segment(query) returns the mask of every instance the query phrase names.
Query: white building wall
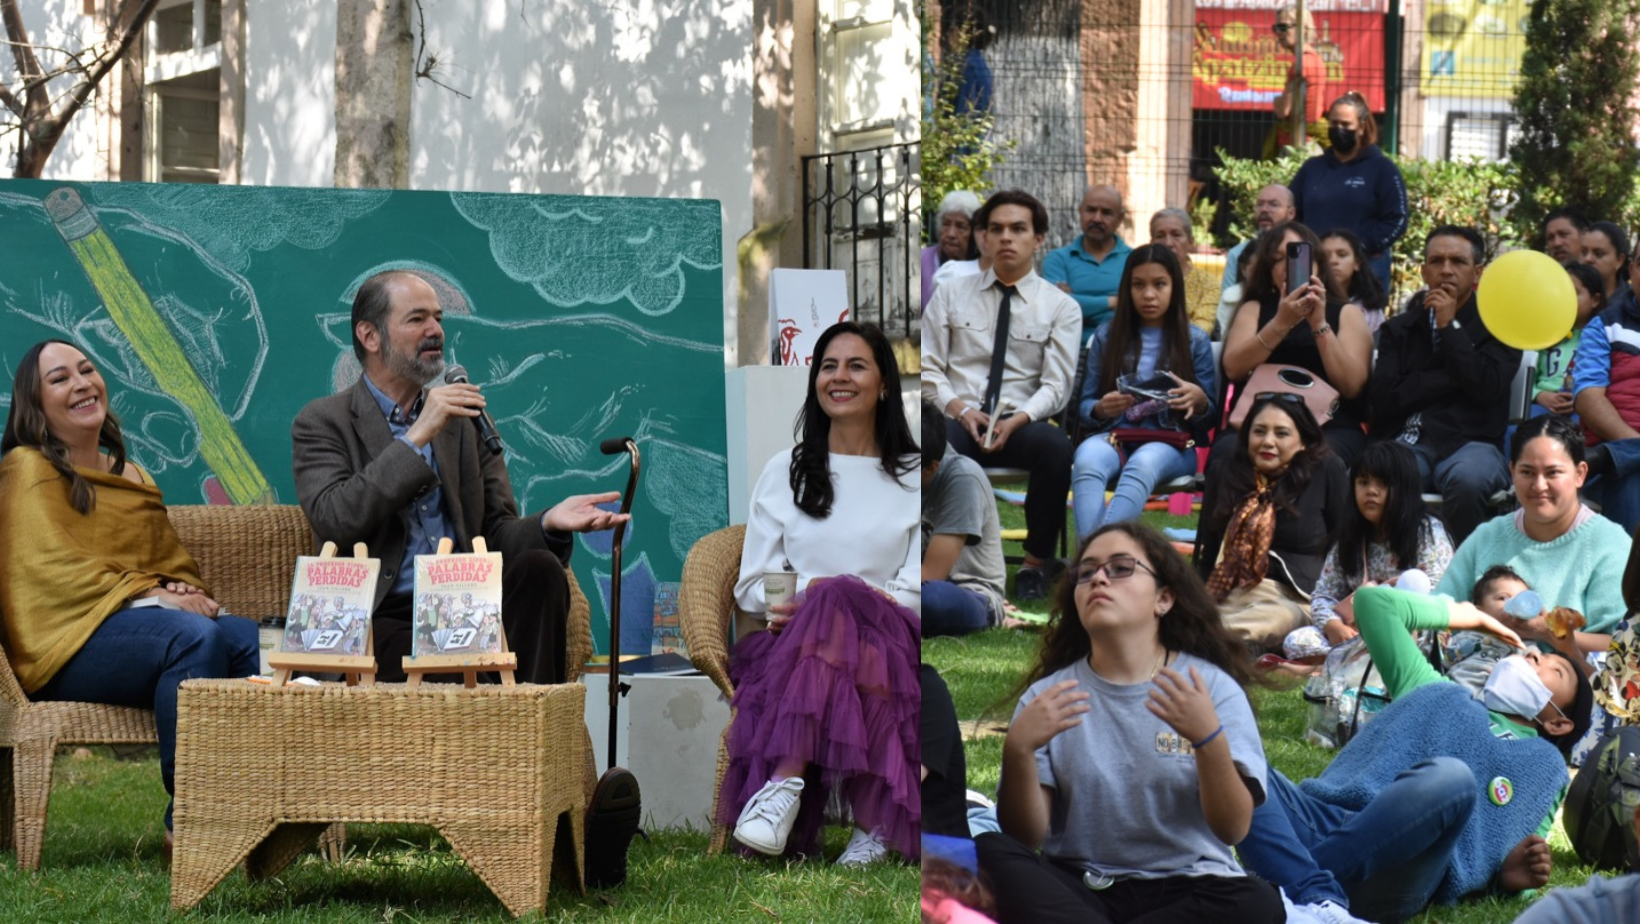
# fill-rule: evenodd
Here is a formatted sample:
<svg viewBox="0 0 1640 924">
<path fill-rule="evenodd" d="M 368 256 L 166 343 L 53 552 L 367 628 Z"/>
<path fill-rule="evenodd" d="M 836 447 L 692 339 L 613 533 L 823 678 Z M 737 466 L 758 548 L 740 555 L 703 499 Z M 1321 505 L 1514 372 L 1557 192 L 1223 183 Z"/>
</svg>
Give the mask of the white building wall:
<svg viewBox="0 0 1640 924">
<path fill-rule="evenodd" d="M 245 68 L 246 86 L 242 168 L 242 182 L 248 185 L 273 185 L 325 187 L 334 186 L 336 14 L 333 0 L 283 0 L 277 3 L 247 1 Z M 454 4 L 434 8 L 450 10 Z"/>
<path fill-rule="evenodd" d="M 737 306 L 736 241 L 752 228 L 752 0 L 627 0 L 612 4 L 484 2 L 475 14 L 470 4 L 428 5 L 426 48 L 441 61 L 434 76 L 469 99 L 422 79 L 413 90 L 410 165 L 411 187 L 514 192 L 719 199 L 723 210 L 724 329 L 733 368 Z"/>
<path fill-rule="evenodd" d="M 410 159 L 411 188 L 598 195 L 709 198 L 723 202 L 724 327 L 730 368 L 736 359 L 737 240 L 752 229 L 753 0 L 626 0 L 614 4 L 483 2 L 426 4 L 426 50 L 440 61 L 433 75 L 460 94 L 422 79 L 413 86 Z M 247 2 L 242 183 L 318 187 L 334 184 L 336 5 L 328 0 Z M 24 14 L 37 41 L 77 48 L 98 35 L 93 18 L 79 14 L 80 0 L 23 0 Z M 68 136 L 48 164 L 49 177 L 88 180 L 109 178 L 107 152 L 99 151 L 97 118 L 88 111 L 75 120 Z"/>
</svg>

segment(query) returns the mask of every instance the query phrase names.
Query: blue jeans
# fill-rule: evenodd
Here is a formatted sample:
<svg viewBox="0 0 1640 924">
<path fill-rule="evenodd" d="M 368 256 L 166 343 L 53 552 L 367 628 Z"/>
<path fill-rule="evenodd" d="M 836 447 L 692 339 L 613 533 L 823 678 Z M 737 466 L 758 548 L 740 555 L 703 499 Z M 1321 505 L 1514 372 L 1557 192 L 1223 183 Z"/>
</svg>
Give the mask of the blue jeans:
<svg viewBox="0 0 1640 924">
<path fill-rule="evenodd" d="M 1446 458 L 1440 458 L 1434 448 L 1426 443 L 1413 445 L 1424 490 L 1431 490 L 1443 496 L 1440 515 L 1456 548 L 1483 522 L 1491 517 L 1490 496 L 1509 486 L 1509 470 L 1505 457 L 1497 447 L 1489 443 L 1468 442 Z"/>
<path fill-rule="evenodd" d="M 1197 457 L 1195 449 L 1179 449 L 1160 442 L 1140 444 L 1129 455 L 1125 466 L 1118 452 L 1103 434 L 1095 434 L 1082 442 L 1076 449 L 1072 470 L 1073 505 L 1078 539 L 1085 538 L 1106 522 L 1122 522 L 1139 518 L 1155 486 L 1196 473 Z M 1107 486 L 1120 474 L 1107 510 L 1105 499 Z"/>
<path fill-rule="evenodd" d="M 1250 871 L 1279 886 L 1299 905 L 1332 899 L 1348 906 L 1353 915 L 1372 921 L 1403 921 L 1423 910 L 1446 874 L 1451 853 L 1475 806 L 1477 782 L 1472 771 L 1458 759 L 1443 757 L 1419 763 L 1403 771 L 1361 811 L 1349 811 L 1308 795 L 1274 769 L 1269 772 L 1267 800 L 1255 809 L 1249 834 L 1236 848 L 1242 863 Z"/>
<path fill-rule="evenodd" d="M 121 609 L 108 617 L 79 650 L 32 699 L 39 701 L 73 701 L 151 709 L 155 714 L 162 779 L 167 793 L 174 793 L 174 775 L 178 686 L 184 679 L 246 677 L 260 673 L 259 632 L 256 621 L 228 615 L 213 619 L 189 612 L 153 608 Z M 172 806 L 168 804 L 164 820 L 168 830 L 171 826 Z"/>
<path fill-rule="evenodd" d="M 1602 443 L 1610 453 L 1614 466 L 1613 473 L 1596 478 L 1586 486 L 1585 492 L 1591 499 L 1600 504 L 1602 514 L 1632 534 L 1640 524 L 1640 439 L 1622 439 Z"/>
<path fill-rule="evenodd" d="M 987 628 L 991 625 L 991 610 L 984 596 L 947 581 L 923 581 L 921 585 L 922 598 L 921 625 L 923 638 L 944 635 L 961 635 Z"/>
</svg>

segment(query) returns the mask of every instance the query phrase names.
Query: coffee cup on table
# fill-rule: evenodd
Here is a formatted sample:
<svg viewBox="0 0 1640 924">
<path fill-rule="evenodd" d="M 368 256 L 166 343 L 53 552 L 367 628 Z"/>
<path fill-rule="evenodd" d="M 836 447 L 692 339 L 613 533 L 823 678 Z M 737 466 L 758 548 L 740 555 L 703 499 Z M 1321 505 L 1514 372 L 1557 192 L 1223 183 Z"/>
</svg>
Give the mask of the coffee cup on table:
<svg viewBox="0 0 1640 924">
<path fill-rule="evenodd" d="M 796 590 L 797 577 L 796 573 L 788 571 L 770 571 L 764 573 L 764 598 L 766 606 L 771 609 L 775 606 L 789 602 Z"/>
</svg>

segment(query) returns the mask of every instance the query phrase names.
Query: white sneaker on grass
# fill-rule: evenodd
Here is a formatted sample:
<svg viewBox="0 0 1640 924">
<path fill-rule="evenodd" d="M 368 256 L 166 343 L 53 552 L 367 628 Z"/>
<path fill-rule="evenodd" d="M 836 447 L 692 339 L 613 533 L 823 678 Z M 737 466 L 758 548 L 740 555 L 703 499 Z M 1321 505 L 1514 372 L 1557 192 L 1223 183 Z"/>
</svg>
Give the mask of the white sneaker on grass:
<svg viewBox="0 0 1640 924">
<path fill-rule="evenodd" d="M 1355 917 L 1344 907 L 1331 900 L 1296 906 L 1299 910 L 1306 912 L 1316 920 L 1329 924 L 1372 924 L 1359 918 Z"/>
<path fill-rule="evenodd" d="M 800 777 L 790 777 L 779 782 L 769 781 L 748 801 L 737 821 L 733 836 L 736 841 L 760 853 L 774 856 L 782 853 L 797 816 L 800 796 L 804 783 Z"/>
<path fill-rule="evenodd" d="M 858 867 L 882 860 L 887 856 L 888 850 L 876 830 L 869 833 L 856 826 L 850 841 L 837 861 L 838 865 L 846 867 Z"/>
</svg>

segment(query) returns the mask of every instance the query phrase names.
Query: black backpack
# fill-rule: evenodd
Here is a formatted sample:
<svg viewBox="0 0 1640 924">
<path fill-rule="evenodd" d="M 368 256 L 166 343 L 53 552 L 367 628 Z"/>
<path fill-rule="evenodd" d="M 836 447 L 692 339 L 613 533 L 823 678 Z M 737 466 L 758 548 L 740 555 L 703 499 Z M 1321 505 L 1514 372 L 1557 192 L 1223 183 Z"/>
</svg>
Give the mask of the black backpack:
<svg viewBox="0 0 1640 924">
<path fill-rule="evenodd" d="M 1563 809 L 1563 822 L 1566 833 L 1580 859 L 1598 868 L 1625 871 L 1640 870 L 1640 850 L 1635 831 L 1635 809 L 1640 803 L 1640 727 L 1620 726 L 1604 736 L 1589 755 L 1571 783 Z"/>
</svg>

